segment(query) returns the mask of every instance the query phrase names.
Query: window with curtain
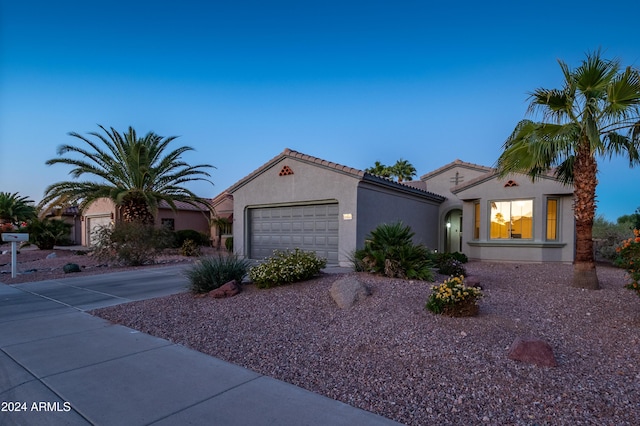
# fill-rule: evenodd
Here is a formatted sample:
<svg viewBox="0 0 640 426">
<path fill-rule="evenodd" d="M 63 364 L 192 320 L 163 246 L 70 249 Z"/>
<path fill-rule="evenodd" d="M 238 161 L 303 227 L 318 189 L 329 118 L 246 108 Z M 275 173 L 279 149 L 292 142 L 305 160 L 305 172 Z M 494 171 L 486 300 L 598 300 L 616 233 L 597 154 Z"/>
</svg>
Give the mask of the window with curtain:
<svg viewBox="0 0 640 426">
<path fill-rule="evenodd" d="M 480 204 L 481 203 L 477 202 L 474 205 L 474 233 L 473 238 L 477 240 L 480 238 Z"/>
<path fill-rule="evenodd" d="M 491 212 L 490 239 L 533 239 L 533 200 L 510 200 L 508 201 L 491 201 Z"/>
<path fill-rule="evenodd" d="M 558 240 L 558 199 L 547 198 L 546 221 L 546 239 L 552 241 Z"/>
</svg>

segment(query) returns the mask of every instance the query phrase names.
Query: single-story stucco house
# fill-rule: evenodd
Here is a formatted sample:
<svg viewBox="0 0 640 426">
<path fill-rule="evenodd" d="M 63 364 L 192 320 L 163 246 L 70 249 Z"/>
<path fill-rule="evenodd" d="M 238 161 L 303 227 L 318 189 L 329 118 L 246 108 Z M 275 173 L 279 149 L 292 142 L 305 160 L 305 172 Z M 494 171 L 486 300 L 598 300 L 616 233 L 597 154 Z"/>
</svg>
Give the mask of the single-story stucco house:
<svg viewBox="0 0 640 426">
<path fill-rule="evenodd" d="M 210 235 L 210 214 L 206 207 L 199 208 L 187 203 L 181 202 L 175 202 L 177 210 L 174 212 L 166 202 L 162 201 L 159 205 L 156 217 L 156 225 L 163 226 L 175 231 L 189 229 Z M 81 221 L 81 235 L 82 239 L 81 244 L 85 246 L 89 246 L 93 245 L 94 232 L 101 226 L 106 226 L 117 222 L 120 218 L 119 210 L 115 205 L 113 201 L 107 198 L 100 198 L 92 203 L 82 212 Z"/>
<path fill-rule="evenodd" d="M 350 256 L 355 249 L 363 247 L 366 236 L 381 223 L 403 222 L 415 232 L 414 240 L 434 250 L 465 253 L 471 259 L 496 261 L 551 262 L 573 262 L 574 222 L 572 211 L 573 188 L 562 184 L 551 176 L 545 176 L 534 183 L 525 175 L 516 175 L 501 179 L 492 168 L 457 160 L 423 176 L 417 181 L 399 183 L 355 169 L 291 150 L 286 150 L 230 187 L 214 200 L 225 201 L 226 215 L 233 220 L 234 251 L 247 258 L 260 259 L 270 256 L 274 249 L 294 249 L 311 250 L 328 259 L 329 264 L 348 266 Z"/>
</svg>

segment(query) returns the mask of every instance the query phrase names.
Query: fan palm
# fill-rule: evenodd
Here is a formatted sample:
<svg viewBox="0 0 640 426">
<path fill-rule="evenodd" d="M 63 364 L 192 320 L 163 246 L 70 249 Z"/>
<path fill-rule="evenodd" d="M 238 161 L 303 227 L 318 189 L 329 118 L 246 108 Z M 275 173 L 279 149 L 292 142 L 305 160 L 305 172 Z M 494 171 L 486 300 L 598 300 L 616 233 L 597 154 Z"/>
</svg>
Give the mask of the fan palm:
<svg viewBox="0 0 640 426">
<path fill-rule="evenodd" d="M 416 170 L 414 166 L 406 160 L 400 159 L 391 167 L 391 175 L 397 177 L 398 182 L 408 181 L 412 180 L 413 176 L 416 176 Z"/>
<path fill-rule="evenodd" d="M 165 201 L 175 212 L 176 208 L 175 202 L 180 201 L 199 207 L 209 207 L 206 203 L 182 185 L 188 182 L 200 180 L 214 184 L 209 180 L 210 174 L 205 170 L 214 166 L 203 164 L 192 166 L 181 160 L 181 154 L 194 149 L 185 145 L 167 153 L 168 146 L 176 137 L 162 137 L 152 132 L 140 139 L 132 127 L 121 135 L 113 127 L 109 129 L 99 126 L 105 134 L 94 132 L 89 133 L 96 141 L 74 132 L 69 134 L 85 143 L 89 147 L 79 147 L 66 144 L 59 147 L 57 153 L 61 155 L 72 153 L 80 154 L 81 158 L 55 158 L 47 161 L 46 165 L 63 164 L 74 166 L 70 173 L 72 177 L 79 178 L 85 175 L 91 176 L 95 179 L 91 181 L 66 181 L 55 183 L 47 187 L 41 204 L 46 212 L 54 207 L 77 203 L 81 209 L 100 198 L 106 197 L 112 200 L 120 210 L 122 221 L 152 224 L 160 202 Z"/>
<path fill-rule="evenodd" d="M 580 66 L 572 70 L 563 62 L 559 61 L 564 78 L 564 86 L 560 89 L 536 89 L 530 96 L 529 113 L 542 112 L 542 122 L 522 120 L 503 146 L 504 150 L 496 164 L 501 177 L 513 172 L 525 173 L 535 179 L 553 169 L 556 177 L 574 187 L 574 211 L 576 232 L 573 286 L 594 289 L 599 288 L 595 265 L 592 236 L 592 230 L 595 214 L 595 195 L 597 183 L 597 157 L 611 157 L 615 155 L 624 155 L 632 167 L 640 162 L 640 85 L 639 70 L 629 67 L 622 69 L 618 60 L 608 60 L 601 58 L 600 50 L 586 55 Z"/>
<path fill-rule="evenodd" d="M 27 221 L 36 217 L 36 209 L 34 205 L 34 201 L 30 200 L 25 196 L 19 196 L 18 193 L 0 192 L 0 225 L 7 224 L 17 224 L 20 222 Z"/>
<path fill-rule="evenodd" d="M 380 161 L 376 161 L 373 166 L 366 169 L 364 171 L 373 175 L 382 177 L 387 178 L 391 177 L 392 173 L 391 168 L 383 164 Z"/>
</svg>

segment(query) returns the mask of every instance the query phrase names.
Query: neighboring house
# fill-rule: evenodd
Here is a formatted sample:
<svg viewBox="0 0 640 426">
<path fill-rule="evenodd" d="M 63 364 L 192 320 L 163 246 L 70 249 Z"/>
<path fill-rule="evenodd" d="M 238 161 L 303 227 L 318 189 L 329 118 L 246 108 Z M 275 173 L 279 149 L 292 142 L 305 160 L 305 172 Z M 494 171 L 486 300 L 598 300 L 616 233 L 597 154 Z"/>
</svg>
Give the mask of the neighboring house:
<svg viewBox="0 0 640 426">
<path fill-rule="evenodd" d="M 68 237 L 69 241 L 74 245 L 80 245 L 82 240 L 82 228 L 81 215 L 78 206 L 71 206 L 63 210 L 61 209 L 56 209 L 45 217 L 57 220 L 61 220 L 71 226 Z"/>
<path fill-rule="evenodd" d="M 352 168 L 287 149 L 213 199 L 229 213 L 232 204 L 234 251 L 247 258 L 260 259 L 271 255 L 273 249 L 294 249 L 311 250 L 328 259 L 329 264 L 350 265 L 349 257 L 355 249 L 363 247 L 366 236 L 380 224 L 401 221 L 415 232 L 414 241 L 435 250 L 447 252 L 463 252 L 472 259 L 493 261 L 554 262 L 573 262 L 574 224 L 572 210 L 573 188 L 562 184 L 551 176 L 544 177 L 534 183 L 527 176 L 519 175 L 499 180 L 494 169 L 457 160 L 423 176 L 417 181 L 399 183 Z"/>
<path fill-rule="evenodd" d="M 213 209 L 213 216 L 211 224 L 211 234 L 214 247 L 225 249 L 225 244 L 227 239 L 232 237 L 233 233 L 233 196 L 229 193 L 225 191 L 214 198 L 211 202 Z"/>
<path fill-rule="evenodd" d="M 172 211 L 168 204 L 161 202 L 156 217 L 156 225 L 161 225 L 176 231 L 181 230 L 190 229 L 210 235 L 210 215 L 208 210 L 204 207 L 198 208 L 183 202 L 176 202 L 177 212 Z M 113 201 L 107 198 L 101 198 L 92 203 L 84 210 L 81 218 L 82 236 L 82 245 L 87 246 L 93 245 L 93 240 L 95 237 L 95 232 L 99 227 L 113 224 L 119 220 L 120 216 L 118 210 Z"/>
</svg>

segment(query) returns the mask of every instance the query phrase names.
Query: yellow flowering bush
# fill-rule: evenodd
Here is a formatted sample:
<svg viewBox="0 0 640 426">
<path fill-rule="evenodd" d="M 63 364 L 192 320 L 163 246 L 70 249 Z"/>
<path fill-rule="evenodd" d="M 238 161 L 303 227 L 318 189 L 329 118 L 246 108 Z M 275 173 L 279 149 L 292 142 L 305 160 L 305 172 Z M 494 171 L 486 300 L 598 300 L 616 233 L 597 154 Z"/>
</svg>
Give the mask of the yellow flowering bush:
<svg viewBox="0 0 640 426">
<path fill-rule="evenodd" d="M 640 230 L 634 228 L 634 236 L 622 242 L 620 246 L 616 248 L 617 256 L 614 264 L 627 270 L 631 282 L 624 287 L 635 291 L 640 297 Z"/>
<path fill-rule="evenodd" d="M 283 251 L 275 250 L 272 257 L 266 259 L 265 262 L 250 269 L 249 274 L 249 278 L 259 288 L 267 288 L 309 279 L 318 274 L 325 267 L 327 263 L 326 259 L 317 257 L 316 252 L 306 252 L 297 248 L 293 251 Z"/>
<path fill-rule="evenodd" d="M 426 308 L 432 312 L 438 314 L 442 314 L 450 316 L 471 316 L 477 314 L 478 309 L 477 300 L 483 297 L 482 289 L 475 287 L 469 287 L 464 284 L 464 275 L 451 277 L 440 284 L 431 286 L 432 292 L 427 301 Z"/>
</svg>

